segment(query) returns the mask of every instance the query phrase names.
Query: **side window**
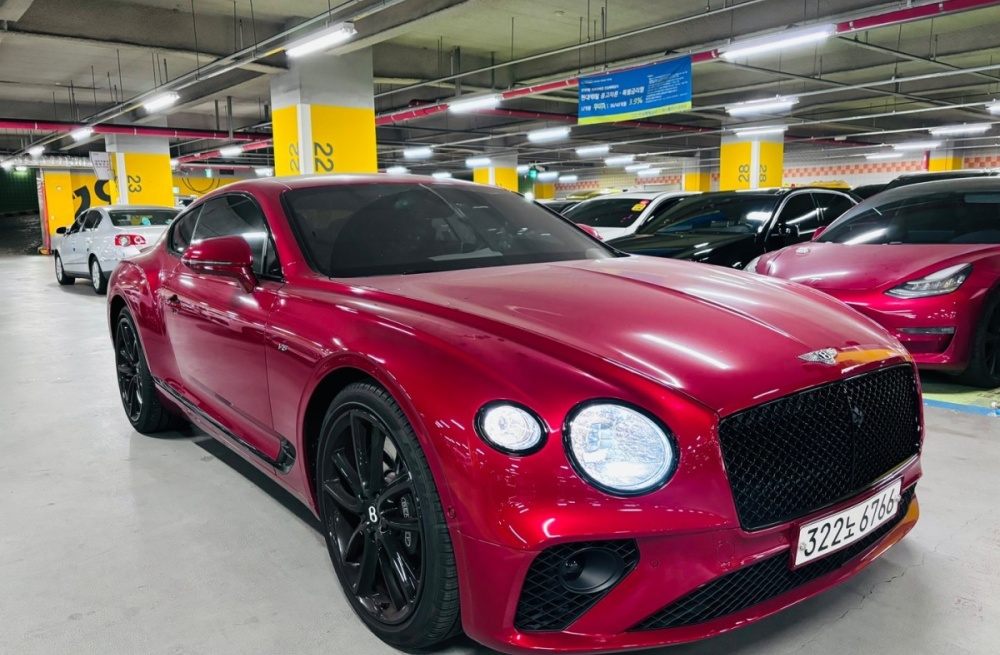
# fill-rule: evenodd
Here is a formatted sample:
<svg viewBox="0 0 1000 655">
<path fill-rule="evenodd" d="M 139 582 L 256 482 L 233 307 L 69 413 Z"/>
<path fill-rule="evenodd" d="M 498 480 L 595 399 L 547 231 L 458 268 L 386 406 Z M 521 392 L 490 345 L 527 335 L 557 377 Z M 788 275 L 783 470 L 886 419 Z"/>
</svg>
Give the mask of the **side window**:
<svg viewBox="0 0 1000 655">
<path fill-rule="evenodd" d="M 856 204 L 852 199 L 845 195 L 833 193 L 817 193 L 813 195 L 822 212 L 822 225 L 828 225 L 841 216 L 845 212 Z"/>
<path fill-rule="evenodd" d="M 101 220 L 102 216 L 100 212 L 95 210 L 92 210 L 86 214 L 83 222 L 82 231 L 92 231 L 98 226 Z"/>
<path fill-rule="evenodd" d="M 253 270 L 257 275 L 273 276 L 280 275 L 280 265 L 277 260 L 269 230 L 263 212 L 257 203 L 248 197 L 240 195 L 227 195 L 207 201 L 204 205 L 193 237 L 195 241 L 224 236 L 242 236 L 250 246 L 253 257 Z"/>
<path fill-rule="evenodd" d="M 780 212 L 778 219 L 778 231 L 784 238 L 786 243 L 796 243 L 811 239 L 812 235 L 821 224 L 820 211 L 813 200 L 812 193 L 800 193 L 789 198 Z"/>
<path fill-rule="evenodd" d="M 650 223 L 656 220 L 676 205 L 681 200 L 685 198 L 681 196 L 663 199 L 657 206 L 656 206 L 647 218 L 643 221 L 643 225 Z"/>
<path fill-rule="evenodd" d="M 170 237 L 170 250 L 179 255 L 190 245 L 201 208 L 199 207 L 175 220 Z"/>
<path fill-rule="evenodd" d="M 74 234 L 80 232 L 86 215 L 79 215 L 73 223 L 68 229 L 66 233 L 67 235 Z"/>
</svg>

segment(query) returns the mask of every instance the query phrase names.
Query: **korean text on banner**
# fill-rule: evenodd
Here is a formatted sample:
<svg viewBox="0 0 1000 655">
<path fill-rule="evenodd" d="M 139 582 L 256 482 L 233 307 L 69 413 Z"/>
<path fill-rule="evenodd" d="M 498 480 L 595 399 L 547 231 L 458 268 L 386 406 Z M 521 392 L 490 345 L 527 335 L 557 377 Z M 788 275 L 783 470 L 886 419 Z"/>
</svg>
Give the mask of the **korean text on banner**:
<svg viewBox="0 0 1000 655">
<path fill-rule="evenodd" d="M 578 124 L 583 125 L 637 119 L 687 110 L 692 107 L 692 77 L 691 56 L 686 56 L 657 64 L 579 79 L 579 101 Z"/>
</svg>

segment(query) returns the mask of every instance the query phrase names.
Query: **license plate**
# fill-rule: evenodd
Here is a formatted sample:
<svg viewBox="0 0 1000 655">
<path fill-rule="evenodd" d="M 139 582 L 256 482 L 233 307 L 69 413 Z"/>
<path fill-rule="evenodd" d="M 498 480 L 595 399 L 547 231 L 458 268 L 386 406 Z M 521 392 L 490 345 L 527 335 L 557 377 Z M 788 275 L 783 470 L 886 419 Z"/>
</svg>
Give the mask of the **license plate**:
<svg viewBox="0 0 1000 655">
<path fill-rule="evenodd" d="M 800 526 L 794 555 L 793 566 L 798 567 L 840 550 L 860 540 L 896 516 L 901 498 L 901 480 L 897 480 L 893 484 L 853 506 L 842 511 Z"/>
</svg>

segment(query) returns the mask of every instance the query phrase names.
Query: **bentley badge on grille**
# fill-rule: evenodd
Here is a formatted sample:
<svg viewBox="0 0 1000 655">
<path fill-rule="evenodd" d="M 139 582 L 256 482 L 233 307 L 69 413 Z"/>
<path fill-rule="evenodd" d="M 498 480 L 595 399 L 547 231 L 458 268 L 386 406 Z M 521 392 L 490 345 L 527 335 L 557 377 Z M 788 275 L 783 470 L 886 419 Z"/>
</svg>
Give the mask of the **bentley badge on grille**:
<svg viewBox="0 0 1000 655">
<path fill-rule="evenodd" d="M 798 356 L 798 358 L 805 361 L 832 365 L 836 364 L 836 362 L 838 351 L 833 348 L 827 348 L 806 353 Z"/>
</svg>

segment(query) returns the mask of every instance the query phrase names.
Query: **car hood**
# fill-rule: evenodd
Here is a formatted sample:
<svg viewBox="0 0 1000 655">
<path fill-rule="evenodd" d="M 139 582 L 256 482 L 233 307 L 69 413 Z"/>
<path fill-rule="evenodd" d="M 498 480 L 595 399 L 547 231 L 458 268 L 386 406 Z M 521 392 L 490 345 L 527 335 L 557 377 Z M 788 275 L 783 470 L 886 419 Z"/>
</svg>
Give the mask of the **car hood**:
<svg viewBox="0 0 1000 655">
<path fill-rule="evenodd" d="M 594 363 L 593 375 L 608 361 L 684 393 L 723 415 L 799 389 L 834 380 L 861 364 L 893 357 L 906 358 L 905 351 L 883 329 L 821 293 L 765 277 L 692 263 L 667 261 L 643 257 L 623 258 L 502 267 L 357 280 L 394 296 L 420 301 L 410 305 L 446 320 L 453 319 L 487 329 L 493 324 L 498 333 L 546 353 L 546 342 L 556 341 L 603 361 Z M 807 363 L 798 356 L 829 347 L 843 351 L 836 365 Z"/>
<path fill-rule="evenodd" d="M 616 240 L 608 245 L 630 253 L 690 260 L 710 258 L 712 251 L 726 246 L 753 241 L 756 235 L 744 233 L 698 233 L 680 232 L 661 234 L 638 234 Z"/>
<path fill-rule="evenodd" d="M 913 245 L 903 244 L 881 245 L 846 244 L 813 242 L 786 248 L 776 253 L 766 262 L 767 274 L 823 290 L 869 290 L 898 284 L 962 262 L 964 258 L 971 261 L 984 251 L 998 251 L 997 245 Z"/>
</svg>

